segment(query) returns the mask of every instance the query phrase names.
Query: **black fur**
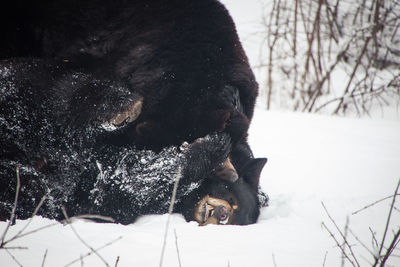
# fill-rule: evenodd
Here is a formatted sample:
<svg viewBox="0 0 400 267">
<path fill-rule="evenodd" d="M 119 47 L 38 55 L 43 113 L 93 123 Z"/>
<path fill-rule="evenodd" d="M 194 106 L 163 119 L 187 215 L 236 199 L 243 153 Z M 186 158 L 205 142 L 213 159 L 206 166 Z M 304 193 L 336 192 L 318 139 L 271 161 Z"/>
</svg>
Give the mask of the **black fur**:
<svg viewBox="0 0 400 267">
<path fill-rule="evenodd" d="M 137 215 L 164 212 L 170 196 L 174 176 L 182 170 L 182 181 L 176 207 L 189 221 L 194 204 L 206 193 L 229 198 L 234 195 L 241 207 L 234 221 L 237 225 L 256 222 L 260 205 L 257 195 L 259 175 L 265 163 L 265 159 L 254 159 L 246 140 L 247 130 L 252 117 L 257 91 L 257 85 L 237 36 L 233 22 L 223 5 L 214 0 L 166 0 L 116 1 L 94 0 L 85 1 L 69 0 L 44 1 L 13 1 L 10 7 L 2 9 L 11 19 L 2 22 L 4 38 L 0 44 L 0 151 L 1 219 L 6 219 L 11 208 L 15 189 L 15 168 L 19 167 L 22 184 L 18 213 L 20 217 L 27 217 L 44 194 L 50 196 L 40 213 L 49 217 L 60 218 L 59 207 L 64 204 L 71 215 L 92 212 L 114 217 L 118 222 L 131 223 Z M 233 184 L 214 177 L 212 171 L 229 153 L 240 179 Z M 132 122 L 108 128 L 110 118 L 144 98 L 140 115 Z M 155 190 L 142 199 L 135 196 L 148 185 L 134 180 L 138 176 L 161 178 L 151 186 Z M 176 160 L 169 171 L 150 165 L 141 165 L 141 157 L 150 158 L 155 162 L 166 159 Z M 189 150 L 180 152 L 175 148 L 185 141 L 193 144 Z M 113 175 L 119 166 L 124 166 L 128 175 L 123 176 Z M 214 132 L 220 133 L 204 139 L 197 139 Z"/>
<path fill-rule="evenodd" d="M 177 145 L 183 141 L 192 141 L 210 132 L 223 129 L 230 133 L 234 142 L 239 141 L 244 137 L 253 114 L 254 105 L 257 94 L 257 84 L 239 40 L 232 20 L 225 8 L 217 0 L 166 0 L 116 1 L 92 0 L 87 1 L 69 0 L 47 1 L 42 0 L 8 11 L 19 19 L 5 20 L 4 39 L 0 45 L 0 58 L 25 57 L 55 58 L 59 65 L 66 60 L 70 67 L 90 74 L 93 79 L 110 80 L 125 86 L 132 92 L 144 96 L 144 103 L 141 116 L 119 136 L 118 141 L 128 143 L 134 140 L 136 144 L 149 148 L 158 149 L 171 144 Z M 94 109 L 81 107 L 81 111 L 96 116 Z"/>
<path fill-rule="evenodd" d="M 36 59 L 3 60 L 0 70 L 0 133 L 0 186 L 1 190 L 0 207 L 0 219 L 4 220 L 9 217 L 14 199 L 16 184 L 16 171 L 18 167 L 22 184 L 16 214 L 18 218 L 28 218 L 44 195 L 48 198 L 38 214 L 51 218 L 62 219 L 61 206 L 65 206 L 69 215 L 92 213 L 110 216 L 120 223 L 132 223 L 138 215 L 167 212 L 173 186 L 174 179 L 181 174 L 175 211 L 184 214 L 188 221 L 193 219 L 193 208 L 202 196 L 209 195 L 226 199 L 235 198 L 240 208 L 232 223 L 239 224 L 255 223 L 261 203 L 258 197 L 258 181 L 265 159 L 254 159 L 248 146 L 244 144 L 238 144 L 232 148 L 231 139 L 227 134 L 212 135 L 197 140 L 182 151 L 172 146 L 158 152 L 137 149 L 133 144 L 121 146 L 108 142 L 110 136 L 116 133 L 105 128 L 103 120 L 113 113 L 115 106 L 104 105 L 104 101 L 115 101 L 121 105 L 136 99 L 136 95 L 128 92 L 126 88 L 112 81 L 92 79 L 90 75 L 82 72 L 74 72 L 64 65 L 54 65 L 50 62 Z M 212 171 L 229 156 L 239 173 L 239 180 L 234 183 L 223 181 Z M 78 110 L 83 104 L 97 110 L 95 119 Z M 94 90 L 98 93 L 88 99 L 81 94 Z M 69 90 L 64 90 L 69 83 Z"/>
</svg>

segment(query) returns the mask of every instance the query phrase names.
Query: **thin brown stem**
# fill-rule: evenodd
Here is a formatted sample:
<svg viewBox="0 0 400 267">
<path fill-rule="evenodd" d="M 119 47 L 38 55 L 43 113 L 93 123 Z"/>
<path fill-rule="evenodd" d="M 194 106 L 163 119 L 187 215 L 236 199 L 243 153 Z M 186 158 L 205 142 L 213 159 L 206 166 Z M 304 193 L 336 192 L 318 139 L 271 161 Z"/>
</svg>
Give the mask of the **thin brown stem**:
<svg viewBox="0 0 400 267">
<path fill-rule="evenodd" d="M 400 232 L 400 227 L 397 232 L 395 234 L 393 238 L 391 243 L 387 249 L 385 255 L 382 260 L 380 266 L 380 267 L 384 267 L 386 262 L 391 255 L 393 251 L 397 246 L 399 244 Z"/>
<path fill-rule="evenodd" d="M 344 244 L 348 247 L 351 255 L 355 262 L 356 266 L 358 266 L 359 267 L 360 265 L 357 260 L 352 249 L 351 245 L 348 243 L 346 235 L 344 235 L 331 216 L 328 211 L 324 203 L 322 202 L 321 202 L 324 209 L 330 220 L 334 225 L 336 229 L 339 233 L 343 239 Z M 344 252 L 344 250 L 342 247 L 342 251 Z"/>
<path fill-rule="evenodd" d="M 396 200 L 396 196 L 398 195 L 398 191 L 400 186 L 400 178 L 399 180 L 395 190 L 389 212 L 387 219 L 385 228 L 381 243 L 380 244 L 379 251 L 377 256 L 375 260 L 374 266 L 377 266 L 381 257 L 382 250 L 383 250 L 386 237 L 389 227 L 393 210 L 394 205 Z"/>
<path fill-rule="evenodd" d="M 166 247 L 168 233 L 170 221 L 170 219 L 172 215 L 173 210 L 176 198 L 176 195 L 179 183 L 180 180 L 182 175 L 181 173 L 181 169 L 179 169 L 176 176 L 173 190 L 170 203 L 168 216 L 165 229 L 164 236 L 163 244 L 161 254 L 159 266 L 162 267 L 164 258 L 164 255 Z"/>
<path fill-rule="evenodd" d="M 72 265 L 77 262 L 81 261 L 85 258 L 93 254 L 94 252 L 92 250 L 87 253 L 83 255 L 82 255 L 78 258 L 73 261 L 72 261 L 64 266 L 65 267 L 71 266 Z M 109 242 L 108 242 L 102 246 L 99 247 L 95 249 L 96 252 L 100 251 L 100 250 L 113 244 L 119 240 L 122 239 L 122 236 L 121 236 L 117 238 Z"/>
<path fill-rule="evenodd" d="M 43 257 L 41 267 L 44 267 L 45 266 L 46 256 L 47 258 L 48 249 L 46 249 L 46 250 Z"/>
<path fill-rule="evenodd" d="M 335 242 L 337 246 L 338 246 L 345 258 L 349 261 L 351 265 L 355 267 L 356 265 L 354 263 L 343 249 L 343 248 L 338 241 L 335 236 L 329 229 L 325 224 L 323 221 L 322 224 L 323 228 L 325 228 Z"/>
<path fill-rule="evenodd" d="M 386 197 L 378 200 L 370 204 L 369 204 L 358 210 L 353 212 L 352 215 L 355 215 L 362 211 L 367 209 L 379 203 L 384 201 L 385 200 L 392 198 L 393 198 L 393 195 Z M 398 196 L 400 195 L 399 193 Z"/>
<path fill-rule="evenodd" d="M 5 244 L 5 240 L 4 242 L 7 233 L 10 227 L 14 220 L 16 214 L 16 210 L 18 202 L 19 195 L 21 184 L 19 172 L 19 168 L 17 166 L 16 169 L 16 176 L 17 182 L 15 196 L 14 202 L 10 217 L 9 221 L 1 237 L 0 242 L 0 248 L 3 248 Z"/>
<path fill-rule="evenodd" d="M 62 207 L 62 211 L 64 216 L 70 227 L 74 233 L 75 235 L 80 241 L 83 244 L 88 248 L 97 256 L 98 256 L 101 261 L 108 267 L 109 267 L 109 265 L 102 256 L 87 243 L 79 234 L 73 226 L 71 221 L 66 211 L 65 207 Z"/>
</svg>

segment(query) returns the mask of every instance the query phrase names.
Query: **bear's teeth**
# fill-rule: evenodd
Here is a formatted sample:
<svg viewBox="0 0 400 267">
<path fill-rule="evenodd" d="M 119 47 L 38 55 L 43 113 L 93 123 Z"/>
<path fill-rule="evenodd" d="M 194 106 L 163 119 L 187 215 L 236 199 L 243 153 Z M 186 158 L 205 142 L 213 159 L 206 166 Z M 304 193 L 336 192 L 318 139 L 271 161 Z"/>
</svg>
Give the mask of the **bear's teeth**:
<svg viewBox="0 0 400 267">
<path fill-rule="evenodd" d="M 225 220 L 218 222 L 221 224 L 227 224 L 229 219 L 229 216 L 227 216 Z"/>
</svg>

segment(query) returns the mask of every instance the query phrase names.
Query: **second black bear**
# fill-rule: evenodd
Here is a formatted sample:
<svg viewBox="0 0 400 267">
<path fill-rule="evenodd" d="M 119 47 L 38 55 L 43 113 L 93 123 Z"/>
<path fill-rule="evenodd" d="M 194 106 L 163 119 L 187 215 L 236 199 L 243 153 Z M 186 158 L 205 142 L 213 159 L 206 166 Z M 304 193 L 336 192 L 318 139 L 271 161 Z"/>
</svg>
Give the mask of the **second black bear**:
<svg viewBox="0 0 400 267">
<path fill-rule="evenodd" d="M 16 216 L 21 219 L 30 217 L 43 196 L 48 197 L 37 214 L 52 218 L 63 219 L 61 207 L 65 207 L 69 215 L 93 213 L 112 217 L 117 222 L 127 224 L 132 222 L 140 215 L 167 212 L 175 179 L 181 176 L 174 211 L 184 214 L 187 220 L 195 220 L 202 224 L 214 223 L 247 224 L 256 222 L 260 208 L 266 202 L 258 188 L 259 176 L 267 159 L 254 159 L 250 154 L 240 151 L 241 146 L 232 146 L 230 137 L 225 133 L 209 135 L 179 149 L 173 145 L 158 152 L 137 149 L 134 145 L 118 146 L 104 141 L 112 132 L 102 122 L 102 116 L 94 118 L 75 110 L 82 105 L 88 105 L 107 118 L 111 115 L 120 113 L 103 105 L 104 99 L 118 101 L 123 108 L 124 100 L 119 96 L 128 94 L 125 87 L 111 81 L 94 79 L 87 73 L 71 71 L 68 67 L 37 59 L 1 60 L 0 74 L 0 220 L 8 219 L 13 207 L 16 190 L 16 170 L 19 169 L 20 185 Z M 80 94 L 89 88 L 96 88 L 99 93 L 89 101 Z M 111 91 L 104 89 L 115 88 Z"/>
</svg>

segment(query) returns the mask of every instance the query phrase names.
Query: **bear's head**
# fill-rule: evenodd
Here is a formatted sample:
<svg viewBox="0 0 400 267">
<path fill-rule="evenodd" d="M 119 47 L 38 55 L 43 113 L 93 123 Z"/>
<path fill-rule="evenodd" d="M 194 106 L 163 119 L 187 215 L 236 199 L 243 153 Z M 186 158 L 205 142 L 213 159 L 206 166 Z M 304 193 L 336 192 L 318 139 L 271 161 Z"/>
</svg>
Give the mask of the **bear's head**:
<svg viewBox="0 0 400 267">
<path fill-rule="evenodd" d="M 251 158 L 242 166 L 237 166 L 237 170 L 232 164 L 230 165 L 225 162 L 210 175 L 210 177 L 206 178 L 200 187 L 191 194 L 181 205 L 181 211 L 188 221 L 196 220 L 200 225 L 215 224 L 225 224 L 244 225 L 256 223 L 260 212 L 260 208 L 266 204 L 259 197 L 259 180 L 261 172 L 267 160 L 266 158 Z"/>
</svg>

